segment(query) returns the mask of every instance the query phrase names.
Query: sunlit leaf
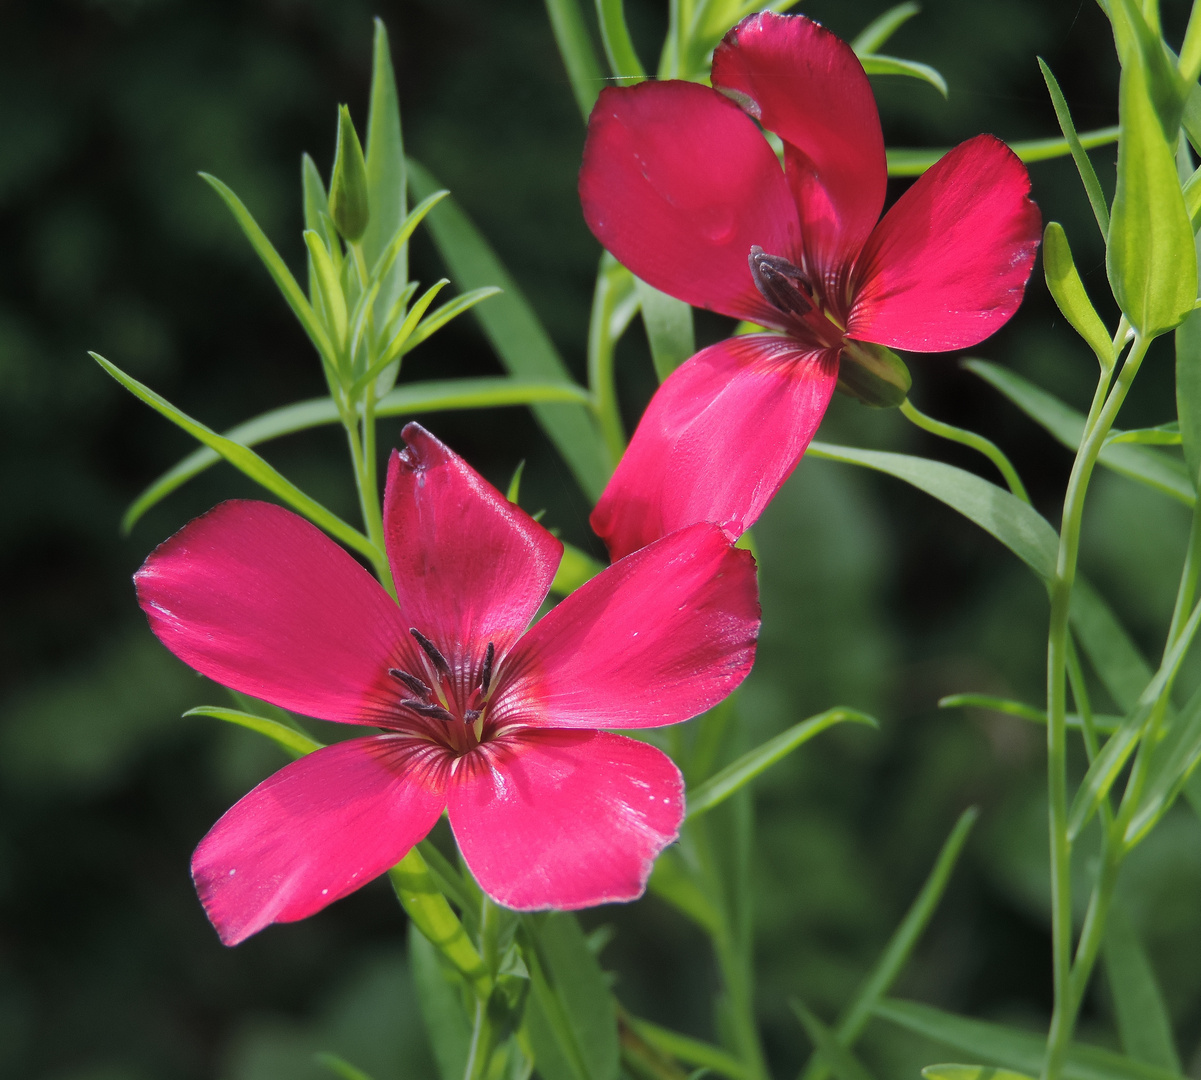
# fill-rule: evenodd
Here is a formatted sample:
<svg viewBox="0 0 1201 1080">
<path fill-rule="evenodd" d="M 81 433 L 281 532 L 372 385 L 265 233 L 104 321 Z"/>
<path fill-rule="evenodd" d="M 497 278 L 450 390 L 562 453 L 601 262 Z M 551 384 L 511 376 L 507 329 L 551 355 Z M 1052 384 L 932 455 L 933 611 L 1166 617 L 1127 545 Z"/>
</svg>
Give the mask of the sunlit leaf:
<svg viewBox="0 0 1201 1080">
<path fill-rule="evenodd" d="M 645 71 L 637 55 L 626 23 L 623 0 L 597 0 L 596 9 L 603 47 L 617 85 L 630 85 L 645 78 Z"/>
<path fill-rule="evenodd" d="M 1109 209 L 1095 171 L 1075 128 L 1068 106 L 1057 81 L 1049 68 L 1040 56 L 1038 62 L 1054 107 L 1059 124 L 1080 176 L 1103 238 L 1107 237 L 1109 229 Z"/>
<path fill-rule="evenodd" d="M 957 1064 L 940 1064 L 928 1066 L 922 1069 L 922 1076 L 927 1080 L 1034 1080 L 1025 1074 L 989 1066 Z"/>
<path fill-rule="evenodd" d="M 247 728 L 269 737 L 294 757 L 299 757 L 321 748 L 323 744 L 280 722 L 243 711 L 213 706 L 199 706 L 186 711 L 183 716 L 205 716 L 215 718 Z"/>
<path fill-rule="evenodd" d="M 1170 422 L 1152 427 L 1112 432 L 1105 438 L 1105 445 L 1135 444 L 1140 445 L 1182 445 L 1182 436 L 1180 427 L 1178 422 Z"/>
<path fill-rule="evenodd" d="M 887 150 L 887 164 L 889 177 L 920 176 L 949 151 L 950 147 L 934 149 L 891 148 Z M 1065 138 L 1048 138 L 1046 139 L 1009 142 L 1008 146 L 1023 161 L 1029 163 L 1063 157 L 1071 153 L 1071 147 Z M 1078 137 L 1083 148 L 1088 149 L 1117 142 L 1119 129 L 1115 126 L 1082 133 Z"/>
<path fill-rule="evenodd" d="M 415 328 L 404 344 L 402 352 L 407 353 L 427 339 L 457 316 L 471 309 L 477 304 L 499 294 L 502 290 L 493 286 L 476 288 L 441 305 L 423 319 Z"/>
<path fill-rule="evenodd" d="M 568 543 L 564 543 L 564 553 L 551 585 L 551 592 L 565 596 L 574 591 L 605 568 L 602 564 L 578 548 Z"/>
<path fill-rule="evenodd" d="M 603 74 L 577 0 L 546 0 L 547 11 L 559 53 L 564 63 L 577 105 L 586 123 L 604 82 Z"/>
<path fill-rule="evenodd" d="M 866 54 L 860 57 L 865 71 L 868 75 L 899 75 L 915 78 L 932 86 L 945 98 L 949 95 L 945 78 L 932 66 L 915 61 L 879 54 Z"/>
<path fill-rule="evenodd" d="M 859 57 L 873 53 L 886 43 L 901 26 L 920 12 L 919 4 L 912 2 L 904 2 L 889 9 L 871 21 L 850 43 L 852 49 Z"/>
<path fill-rule="evenodd" d="M 1070 324 L 1092 349 L 1105 369 L 1112 368 L 1116 360 L 1112 338 L 1090 301 L 1074 262 L 1064 229 L 1056 222 L 1049 222 L 1044 232 L 1043 257 L 1047 285 L 1058 307 Z"/>
</svg>

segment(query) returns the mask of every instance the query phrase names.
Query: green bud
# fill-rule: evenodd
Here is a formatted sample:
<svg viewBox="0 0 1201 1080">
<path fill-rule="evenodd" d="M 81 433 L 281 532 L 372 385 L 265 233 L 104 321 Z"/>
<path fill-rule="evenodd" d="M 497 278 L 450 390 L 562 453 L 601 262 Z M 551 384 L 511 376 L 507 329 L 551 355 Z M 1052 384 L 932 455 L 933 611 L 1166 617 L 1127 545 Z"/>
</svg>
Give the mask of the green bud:
<svg viewBox="0 0 1201 1080">
<path fill-rule="evenodd" d="M 900 406 L 906 399 L 912 380 L 906 365 L 897 354 L 885 346 L 848 339 L 844 339 L 839 368 L 838 390 L 871 407 L 880 408 L 892 408 Z"/>
<path fill-rule="evenodd" d="M 353 243 L 363 236 L 369 221 L 368 187 L 366 165 L 362 148 L 347 107 L 343 105 L 339 110 L 339 122 L 336 155 L 332 173 L 329 197 L 329 209 L 330 215 L 344 239 Z"/>
</svg>

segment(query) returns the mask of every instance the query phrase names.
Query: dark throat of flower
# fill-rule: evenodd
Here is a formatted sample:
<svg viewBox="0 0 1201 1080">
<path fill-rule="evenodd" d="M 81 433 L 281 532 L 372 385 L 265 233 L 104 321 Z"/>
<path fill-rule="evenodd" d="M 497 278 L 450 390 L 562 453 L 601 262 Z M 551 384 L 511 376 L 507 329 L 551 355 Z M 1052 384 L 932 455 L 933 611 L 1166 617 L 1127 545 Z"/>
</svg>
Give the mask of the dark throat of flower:
<svg viewBox="0 0 1201 1080">
<path fill-rule="evenodd" d="M 401 683 L 412 696 L 402 698 L 398 704 L 418 715 L 440 721 L 448 726 L 446 733 L 461 752 L 471 748 L 481 740 L 488 695 L 493 681 L 495 658 L 494 642 L 488 642 L 479 671 L 479 678 L 464 696 L 455 678 L 450 662 L 431 640 L 413 627 L 409 632 L 428 658 L 434 685 L 411 673 L 397 668 L 388 668 L 389 676 Z"/>
<path fill-rule="evenodd" d="M 750 248 L 748 263 L 757 289 L 766 300 L 784 316 L 784 320 L 795 335 L 821 348 L 838 348 L 842 340 L 842 328 L 825 309 L 804 270 L 783 257 L 769 254 L 757 245 Z"/>
</svg>

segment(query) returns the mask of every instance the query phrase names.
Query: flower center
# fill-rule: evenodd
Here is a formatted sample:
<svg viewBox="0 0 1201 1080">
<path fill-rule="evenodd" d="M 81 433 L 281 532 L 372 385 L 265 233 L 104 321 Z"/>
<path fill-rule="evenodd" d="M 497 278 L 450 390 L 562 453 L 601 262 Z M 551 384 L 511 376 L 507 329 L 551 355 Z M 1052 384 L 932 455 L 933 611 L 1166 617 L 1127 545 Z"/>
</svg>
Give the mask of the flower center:
<svg viewBox="0 0 1201 1080">
<path fill-rule="evenodd" d="M 400 698 L 399 705 L 423 719 L 434 721 L 436 726 L 429 733 L 459 755 L 466 753 L 483 741 L 488 695 L 493 682 L 495 655 L 493 642 L 487 644 L 478 672 L 470 665 L 466 680 L 457 677 L 449 661 L 431 640 L 415 628 L 411 628 L 410 633 L 421 648 L 427 661 L 423 674 L 430 680 L 397 668 L 390 668 L 388 673 L 412 695 Z"/>
<path fill-rule="evenodd" d="M 820 347 L 835 348 L 841 345 L 844 327 L 830 310 L 803 270 L 783 257 L 767 254 L 759 245 L 751 246 L 748 262 L 753 279 L 758 290 L 771 305 L 784 316 L 784 320 L 790 329 L 804 337 L 814 337 Z"/>
</svg>

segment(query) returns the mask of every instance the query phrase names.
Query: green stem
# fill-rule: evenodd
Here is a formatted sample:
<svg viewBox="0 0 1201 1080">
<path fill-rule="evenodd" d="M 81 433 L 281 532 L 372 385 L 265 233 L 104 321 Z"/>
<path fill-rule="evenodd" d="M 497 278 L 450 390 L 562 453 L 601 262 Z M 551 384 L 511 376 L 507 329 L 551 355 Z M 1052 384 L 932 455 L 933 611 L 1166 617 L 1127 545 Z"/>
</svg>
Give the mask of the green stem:
<svg viewBox="0 0 1201 1080">
<path fill-rule="evenodd" d="M 1121 831 L 1117 829 L 1106 829 L 1101 865 L 1086 914 L 1077 948 L 1070 981 L 1071 1000 L 1073 1013 L 1078 1011 L 1104 940 L 1107 919 L 1122 859 Z"/>
<path fill-rule="evenodd" d="M 593 396 L 595 413 L 613 465 L 619 461 L 626 448 L 626 440 L 617 399 L 614 372 L 614 359 L 616 336 L 613 332 L 619 296 L 614 278 L 625 271 L 609 256 L 604 256 L 601 261 L 597 276 L 590 321 L 588 341 L 588 364 L 589 386 Z"/>
<path fill-rule="evenodd" d="M 1071 960 L 1072 923 L 1070 869 L 1071 846 L 1067 834 L 1066 723 L 1066 670 L 1070 602 L 1078 558 L 1085 494 L 1104 440 L 1114 422 L 1145 355 L 1150 340 L 1137 336 L 1114 386 L 1098 409 L 1109 377 L 1103 372 L 1069 480 L 1064 505 L 1055 577 L 1050 586 L 1050 611 L 1047 658 L 1048 774 L 1053 960 L 1055 1003 L 1048 1039 L 1042 1080 L 1059 1080 L 1075 1021 L 1076 1007 L 1072 989 Z"/>
<path fill-rule="evenodd" d="M 937 436 L 974 449 L 989 459 L 1001 473 L 1012 494 L 1029 504 L 1029 497 L 1016 470 L 1003 452 L 990 440 L 975 433 L 936 420 L 922 413 L 906 398 L 899 407 L 901 413 L 919 428 Z"/>
<path fill-rule="evenodd" d="M 1196 597 L 1198 578 L 1201 567 L 1201 497 L 1194 505 L 1189 540 L 1174 609 L 1164 649 L 1165 657 L 1177 642 Z"/>
<path fill-rule="evenodd" d="M 374 418 L 373 409 L 364 418 L 364 428 L 361 442 L 357 422 L 353 415 L 343 415 L 341 419 L 347 435 L 361 511 L 367 533 L 374 549 L 372 564 L 378 578 L 395 600 L 396 594 L 390 567 L 385 552 L 381 513 L 375 477 L 374 458 Z M 364 451 L 369 444 L 371 448 L 370 456 Z M 369 426 L 371 430 L 370 438 L 367 430 Z"/>
<path fill-rule="evenodd" d="M 486 1066 L 488 1056 L 485 1044 L 487 1040 L 487 1003 L 485 999 L 477 997 L 475 1004 L 475 1011 L 472 1035 L 464 1071 L 464 1080 L 478 1080 Z"/>
</svg>

